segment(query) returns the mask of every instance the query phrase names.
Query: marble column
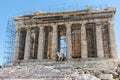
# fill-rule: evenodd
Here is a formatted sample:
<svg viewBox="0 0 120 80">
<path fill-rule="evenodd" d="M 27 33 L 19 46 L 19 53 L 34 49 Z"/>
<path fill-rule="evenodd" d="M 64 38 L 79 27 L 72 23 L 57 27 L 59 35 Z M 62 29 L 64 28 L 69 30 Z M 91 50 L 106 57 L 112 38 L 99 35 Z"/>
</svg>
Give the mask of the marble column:
<svg viewBox="0 0 120 80">
<path fill-rule="evenodd" d="M 110 45 L 110 49 L 111 57 L 114 58 L 119 58 L 118 53 L 116 41 L 116 38 L 114 28 L 114 18 L 112 18 L 109 26 L 109 33 Z"/>
<path fill-rule="evenodd" d="M 69 24 L 66 24 L 66 41 L 67 53 L 67 57 L 66 55 L 67 59 L 72 59 L 72 45 L 71 32 L 71 24 L 67 23 Z"/>
<path fill-rule="evenodd" d="M 26 33 L 26 37 L 25 46 L 24 59 L 25 60 L 29 60 L 30 58 L 30 50 L 31 52 L 30 48 L 31 42 L 30 41 L 31 29 L 29 28 L 25 29 L 27 30 Z"/>
<path fill-rule="evenodd" d="M 81 28 L 81 58 L 85 59 L 89 57 L 88 56 L 87 43 L 86 32 L 86 28 L 85 23 L 82 23 Z"/>
<path fill-rule="evenodd" d="M 38 52 L 37 59 L 43 59 L 44 49 L 44 27 L 40 27 L 39 31 L 39 35 L 38 46 Z"/>
<path fill-rule="evenodd" d="M 103 45 L 102 32 L 101 27 L 102 26 L 98 25 L 96 27 L 96 39 L 97 51 L 97 57 L 100 58 L 104 58 L 104 52 Z"/>
<path fill-rule="evenodd" d="M 22 31 L 18 30 L 16 32 L 15 44 L 14 49 L 13 61 L 14 61 L 18 60 L 19 54 L 20 50 L 19 52 L 20 48 L 20 32 Z"/>
<path fill-rule="evenodd" d="M 53 26 L 52 24 L 53 30 L 53 32 L 52 37 L 53 35 L 52 40 L 52 59 L 53 59 L 57 58 L 55 57 L 55 53 L 58 49 L 58 26 L 59 25 L 55 24 Z"/>
</svg>

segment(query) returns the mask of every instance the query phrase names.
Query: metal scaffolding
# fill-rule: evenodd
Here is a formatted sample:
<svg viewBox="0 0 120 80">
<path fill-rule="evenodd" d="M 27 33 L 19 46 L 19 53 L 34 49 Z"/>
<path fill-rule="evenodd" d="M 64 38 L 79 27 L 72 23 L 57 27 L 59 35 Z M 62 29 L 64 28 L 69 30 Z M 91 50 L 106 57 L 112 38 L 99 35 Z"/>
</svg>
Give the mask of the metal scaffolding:
<svg viewBox="0 0 120 80">
<path fill-rule="evenodd" d="M 4 59 L 4 63 L 9 62 L 11 61 L 13 56 L 14 50 L 15 34 L 16 36 L 15 23 L 14 21 L 11 17 L 8 21 L 6 32 L 6 37 L 5 46 Z"/>
</svg>

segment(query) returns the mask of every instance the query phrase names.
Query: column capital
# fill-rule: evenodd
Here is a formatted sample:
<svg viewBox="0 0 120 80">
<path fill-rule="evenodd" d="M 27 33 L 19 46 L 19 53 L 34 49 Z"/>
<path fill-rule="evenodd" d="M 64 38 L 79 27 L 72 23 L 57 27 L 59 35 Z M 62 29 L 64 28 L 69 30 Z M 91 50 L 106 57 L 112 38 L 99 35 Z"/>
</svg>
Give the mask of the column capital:
<svg viewBox="0 0 120 80">
<path fill-rule="evenodd" d="M 39 29 L 44 29 L 44 26 L 40 26 Z"/>
<path fill-rule="evenodd" d="M 81 24 L 84 25 L 88 22 L 86 21 L 81 21 Z"/>
<path fill-rule="evenodd" d="M 53 26 L 51 27 L 55 26 L 59 26 L 58 25 L 57 23 L 53 23 L 49 25 Z"/>
<path fill-rule="evenodd" d="M 112 18 L 111 17 L 109 21 L 111 22 L 109 23 L 114 22 L 115 18 L 113 17 Z"/>
<path fill-rule="evenodd" d="M 96 31 L 97 29 L 99 34 L 101 29 L 100 26 L 101 25 L 95 25 Z"/>
<path fill-rule="evenodd" d="M 20 31 L 27 30 L 25 28 L 17 27 L 16 26 L 16 31 Z"/>
<path fill-rule="evenodd" d="M 66 28 L 71 28 L 71 27 L 73 23 L 65 23 Z"/>
<path fill-rule="evenodd" d="M 25 27 L 25 30 L 31 30 L 33 28 L 31 27 Z"/>
<path fill-rule="evenodd" d="M 110 20 L 109 24 L 111 24 L 109 25 L 113 24 L 112 28 L 113 26 L 114 28 L 114 20 Z"/>
<path fill-rule="evenodd" d="M 39 27 L 39 31 L 41 35 L 44 31 L 44 28 L 46 27 L 41 26 L 43 27 Z"/>
<path fill-rule="evenodd" d="M 22 30 L 22 28 L 20 27 L 16 27 L 15 30 L 18 31 Z"/>
</svg>

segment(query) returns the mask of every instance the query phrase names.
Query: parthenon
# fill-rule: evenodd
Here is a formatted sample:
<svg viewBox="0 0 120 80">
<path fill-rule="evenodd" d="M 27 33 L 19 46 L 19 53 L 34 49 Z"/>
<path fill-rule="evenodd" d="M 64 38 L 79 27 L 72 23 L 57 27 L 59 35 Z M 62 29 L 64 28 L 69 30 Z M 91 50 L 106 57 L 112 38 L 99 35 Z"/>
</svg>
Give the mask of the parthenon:
<svg viewBox="0 0 120 80">
<path fill-rule="evenodd" d="M 97 58 L 102 59 L 106 58 L 111 59 L 109 58 L 114 59 L 118 58 L 117 46 L 116 41 L 114 29 L 114 17 L 116 10 L 115 8 L 111 7 L 106 7 L 105 9 L 101 10 L 93 10 L 92 8 L 88 7 L 87 9 L 83 10 L 70 11 L 60 12 L 56 12 L 42 13 L 41 11 L 37 11 L 32 14 L 29 15 L 15 16 L 14 19 L 16 22 L 16 35 L 14 51 L 13 61 L 19 60 L 23 60 L 36 59 L 41 60 L 46 59 L 55 60 L 56 57 L 55 52 L 62 52 L 65 56 L 67 60 L 76 59 L 80 59 Z"/>
</svg>

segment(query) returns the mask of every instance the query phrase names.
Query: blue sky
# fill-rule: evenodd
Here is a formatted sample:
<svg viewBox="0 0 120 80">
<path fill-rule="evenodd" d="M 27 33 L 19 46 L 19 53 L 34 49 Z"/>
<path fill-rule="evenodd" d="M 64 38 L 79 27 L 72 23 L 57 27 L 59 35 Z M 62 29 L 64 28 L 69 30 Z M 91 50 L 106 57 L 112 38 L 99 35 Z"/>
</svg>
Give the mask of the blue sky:
<svg viewBox="0 0 120 80">
<path fill-rule="evenodd" d="M 5 46 L 6 30 L 8 19 L 16 15 L 20 15 L 25 13 L 29 13 L 29 12 L 37 10 L 44 11 L 44 12 L 47 11 L 52 11 L 50 10 L 58 11 L 67 10 L 65 9 L 73 10 L 77 8 L 77 9 L 80 8 L 80 9 L 85 8 L 86 5 L 90 5 L 94 7 L 95 8 L 101 8 L 105 6 L 113 6 L 117 8 L 117 10 L 115 22 L 115 28 L 117 41 L 119 52 L 120 55 L 120 38 L 119 33 L 120 35 L 120 29 L 119 25 L 120 25 L 119 21 L 120 17 L 120 4 L 119 6 L 120 1 L 118 0 L 34 0 L 36 1 L 32 0 L 0 0 L 0 34 L 1 32 L 0 39 L 0 66 L 2 63 L 3 57 L 5 49 L 4 50 Z"/>
</svg>

